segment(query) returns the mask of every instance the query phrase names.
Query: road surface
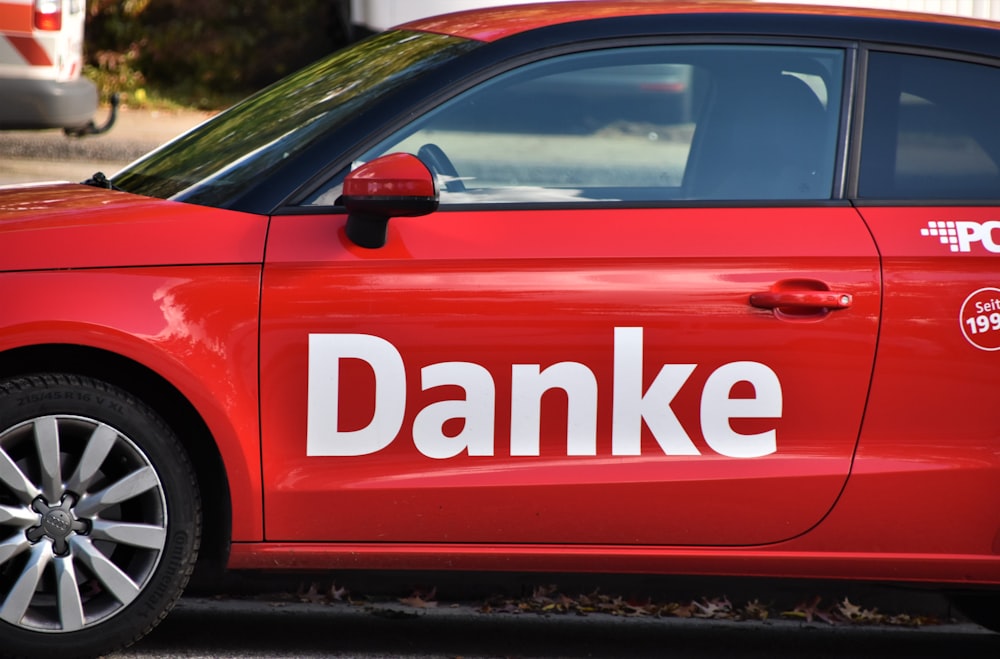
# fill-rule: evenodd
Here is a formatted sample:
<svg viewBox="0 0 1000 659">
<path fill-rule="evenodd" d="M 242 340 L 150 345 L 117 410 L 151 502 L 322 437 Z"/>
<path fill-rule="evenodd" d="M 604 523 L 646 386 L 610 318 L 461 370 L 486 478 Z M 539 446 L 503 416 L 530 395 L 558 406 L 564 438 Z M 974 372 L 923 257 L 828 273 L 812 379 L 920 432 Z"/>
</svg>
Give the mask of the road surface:
<svg viewBox="0 0 1000 659">
<path fill-rule="evenodd" d="M 58 130 L 34 131 L 0 131 L 0 185 L 47 181 L 83 181 L 100 170 L 109 176 L 150 150 L 193 127 L 210 116 L 204 112 L 184 111 L 173 112 L 123 109 L 115 125 L 107 134 L 71 139 Z M 103 115 L 96 123 L 103 123 Z"/>
<path fill-rule="evenodd" d="M 758 622 L 636 617 L 487 613 L 472 605 L 414 608 L 397 603 L 375 604 L 312 604 L 255 600 L 190 598 L 183 600 L 154 633 L 129 650 L 112 655 L 108 659 L 259 657 L 263 658 L 348 657 L 363 659 L 391 657 L 480 659 L 502 657 L 677 659 L 699 658 L 766 659 L 803 656 L 813 659 L 963 658 L 972 659 L 1000 657 L 1000 637 L 969 623 L 951 623 L 920 628 L 874 627 L 776 620 Z"/>
</svg>

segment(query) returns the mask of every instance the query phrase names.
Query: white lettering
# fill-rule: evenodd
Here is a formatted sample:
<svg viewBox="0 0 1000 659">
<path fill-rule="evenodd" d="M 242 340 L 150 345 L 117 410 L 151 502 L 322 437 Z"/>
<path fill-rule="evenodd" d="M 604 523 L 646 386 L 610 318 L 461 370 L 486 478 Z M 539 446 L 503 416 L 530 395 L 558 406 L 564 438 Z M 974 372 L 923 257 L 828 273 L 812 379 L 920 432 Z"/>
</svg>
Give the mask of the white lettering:
<svg viewBox="0 0 1000 659">
<path fill-rule="evenodd" d="M 401 428 L 405 411 L 406 393 L 405 370 L 401 355 L 391 343 L 379 337 L 361 334 L 310 334 L 309 340 L 307 443 L 307 456 L 358 456 L 377 452 L 387 447 L 395 438 Z M 340 360 L 350 358 L 364 360 L 375 373 L 375 404 L 373 417 L 366 427 L 351 431 L 340 431 L 339 426 L 340 392 Z"/>
<path fill-rule="evenodd" d="M 776 433 L 774 429 L 753 435 L 744 435 L 733 431 L 730 420 L 736 418 L 779 418 L 782 413 L 782 395 L 780 383 L 776 375 L 768 366 L 755 362 L 734 362 L 722 366 L 710 375 L 703 389 L 701 404 L 701 425 L 705 441 L 715 452 L 729 457 L 742 458 L 762 457 L 776 452 Z M 755 390 L 755 398 L 730 398 L 733 386 L 741 382 L 750 382 Z"/>
<path fill-rule="evenodd" d="M 574 362 L 563 362 L 552 365 L 541 372 L 539 364 L 521 365 L 515 364 L 512 369 L 512 399 L 510 452 L 512 456 L 538 456 L 540 452 L 541 402 L 543 394 L 550 389 L 562 389 L 568 396 L 567 433 L 567 456 L 594 456 L 597 452 L 597 383 L 593 372 L 582 364 Z"/>
<path fill-rule="evenodd" d="M 612 454 L 623 456 L 636 456 L 641 454 L 641 430 L 643 420 L 665 453 L 671 455 L 696 455 L 700 454 L 669 406 L 697 365 L 689 364 L 664 364 L 645 394 L 642 393 L 643 371 L 643 328 L 615 328 L 612 424 Z"/>
<path fill-rule="evenodd" d="M 964 252 L 970 252 L 972 243 L 981 242 L 984 248 L 991 253 L 1000 253 L 1000 246 L 993 237 L 993 233 L 1000 228 L 1000 221 L 995 220 L 981 223 L 966 221 L 955 221 L 955 228 L 957 232 L 959 251 Z"/>
<path fill-rule="evenodd" d="M 449 362 L 429 365 L 421 370 L 423 390 L 446 385 L 457 385 L 466 391 L 466 397 L 462 400 L 446 400 L 430 404 L 419 412 L 413 422 L 413 441 L 418 450 L 428 457 L 442 459 L 454 457 L 464 452 L 471 456 L 492 456 L 493 451 L 495 396 L 495 384 L 489 371 L 480 365 L 464 362 Z M 465 422 L 461 431 L 454 436 L 445 435 L 443 425 L 450 419 L 461 419 Z"/>
<path fill-rule="evenodd" d="M 995 298 L 988 301 L 979 301 L 975 302 L 975 309 L 978 314 L 1000 311 L 1000 298 Z"/>
<path fill-rule="evenodd" d="M 314 334 L 309 336 L 306 455 L 347 457 L 372 454 L 388 447 L 401 432 L 406 411 L 406 372 L 402 356 L 390 341 L 367 334 Z M 663 364 L 645 391 L 643 327 L 614 328 L 611 406 L 611 456 L 641 456 L 644 426 L 665 455 L 695 456 L 701 454 L 671 406 L 696 369 L 697 364 Z M 416 412 L 412 425 L 412 440 L 417 451 L 435 460 L 462 456 L 491 456 L 495 455 L 496 384 L 490 371 L 480 364 L 456 361 L 430 364 L 420 369 L 422 391 L 449 385 L 463 389 L 463 397 L 432 402 Z M 560 362 L 542 369 L 540 364 L 512 364 L 511 376 L 510 456 L 541 456 L 542 399 L 547 392 L 558 388 L 567 395 L 567 408 L 565 453 L 569 456 L 596 456 L 598 452 L 598 381 L 593 371 L 581 362 Z M 733 429 L 733 419 L 780 419 L 783 409 L 781 382 L 773 370 L 759 362 L 743 361 L 724 364 L 708 375 L 700 399 L 700 425 L 705 444 L 717 454 L 734 458 L 757 458 L 777 451 L 777 430 L 774 426 L 755 434 L 743 434 Z M 370 421 L 361 429 L 341 430 L 341 360 L 352 359 L 363 361 L 374 374 L 374 407 Z M 734 386 L 745 382 L 753 389 L 753 397 L 732 398 Z"/>
</svg>

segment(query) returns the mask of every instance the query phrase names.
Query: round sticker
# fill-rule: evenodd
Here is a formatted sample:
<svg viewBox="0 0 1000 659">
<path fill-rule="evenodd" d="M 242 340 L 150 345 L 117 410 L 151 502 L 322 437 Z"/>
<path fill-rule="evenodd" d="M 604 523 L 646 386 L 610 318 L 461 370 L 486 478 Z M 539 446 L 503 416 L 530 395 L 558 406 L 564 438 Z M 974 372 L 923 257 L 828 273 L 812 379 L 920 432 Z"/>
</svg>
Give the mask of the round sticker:
<svg viewBox="0 0 1000 659">
<path fill-rule="evenodd" d="M 1000 288 L 982 288 L 969 295 L 963 303 L 960 314 L 960 319 L 962 330 L 967 341 L 977 348 L 989 351 L 995 351 L 1000 350 Z"/>
</svg>

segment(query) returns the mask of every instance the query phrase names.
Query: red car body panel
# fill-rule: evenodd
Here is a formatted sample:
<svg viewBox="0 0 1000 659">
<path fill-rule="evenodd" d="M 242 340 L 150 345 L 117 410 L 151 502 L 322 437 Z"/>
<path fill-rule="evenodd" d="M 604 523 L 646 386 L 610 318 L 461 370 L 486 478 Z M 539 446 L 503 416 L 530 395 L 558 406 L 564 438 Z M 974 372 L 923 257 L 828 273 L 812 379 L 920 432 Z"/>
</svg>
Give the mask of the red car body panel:
<svg viewBox="0 0 1000 659">
<path fill-rule="evenodd" d="M 514 545 L 358 543 L 258 543 L 234 544 L 230 564 L 233 569 L 308 569 L 513 571 L 555 573 L 677 574 L 804 579 L 842 579 L 878 581 L 947 583 L 967 585 L 1000 583 L 1000 566 L 995 556 L 978 554 L 922 554 L 906 552 L 845 552 L 829 550 L 830 544 L 797 542 L 764 548 L 673 547 L 580 545 Z"/>
<path fill-rule="evenodd" d="M 118 266 L 261 263 L 268 218 L 193 205 L 174 203 L 73 184 L 58 184 L 6 191 L 0 203 L 0 230 L 3 234 L 3 249 L 0 253 L 0 271 L 51 269 L 70 269 Z"/>
<path fill-rule="evenodd" d="M 1000 283 L 995 206 L 869 206 L 840 200 L 748 205 L 664 202 L 663 207 L 575 208 L 460 209 L 390 219 L 385 247 L 366 249 L 347 239 L 346 216 L 311 207 L 269 217 L 65 184 L 5 191 L 0 208 L 1 354 L 54 345 L 82 347 L 124 357 L 163 379 L 191 404 L 208 428 L 224 464 L 232 511 L 230 568 L 441 569 L 720 574 L 1000 584 L 1000 420 L 994 412 L 1000 341 Z M 488 41 L 569 20 L 580 8 L 561 3 L 529 8 L 502 8 L 414 22 L 408 28 Z M 348 182 L 350 194 L 380 198 L 403 182 L 409 196 L 434 197 L 431 181 L 404 170 L 365 193 L 365 180 Z M 688 3 L 590 2 L 586 17 L 690 12 Z M 758 5 L 698 4 L 700 12 L 758 12 Z M 854 168 L 852 144 L 843 143 L 844 170 Z M 809 6 L 776 11 L 837 13 Z"/>
<path fill-rule="evenodd" d="M 996 207 L 864 207 L 860 210 L 881 250 L 885 287 L 879 348 L 866 419 L 850 484 L 831 522 L 850 516 L 851 531 L 859 538 L 880 537 L 878 549 L 934 553 L 1000 554 L 1000 535 L 995 512 L 1000 504 L 1000 455 L 997 451 L 1000 419 L 995 413 L 997 372 L 1000 356 L 996 349 L 1000 327 L 978 335 L 969 335 L 968 314 L 962 315 L 963 304 L 977 293 L 981 301 L 999 306 L 1000 291 L 994 290 L 1000 278 L 994 253 L 987 249 L 991 239 L 971 242 L 968 253 L 954 252 L 936 236 L 922 235 L 931 221 L 966 221 L 972 226 L 987 226 L 996 219 Z M 860 499 L 867 500 L 868 515 L 858 514 Z"/>
<path fill-rule="evenodd" d="M 376 251 L 353 246 L 343 234 L 343 216 L 275 217 L 272 223 L 264 280 L 261 337 L 261 380 L 266 536 L 269 541 L 323 541 L 444 542 L 456 536 L 467 542 L 667 545 L 756 544 L 780 541 L 808 531 L 831 509 L 847 477 L 863 413 L 874 353 L 880 303 L 878 261 L 870 235 L 852 207 L 804 209 L 636 210 L 613 217 L 610 211 L 454 212 L 391 220 L 387 245 Z M 383 450 L 347 458 L 307 455 L 309 334 L 373 334 L 396 346 L 406 366 L 406 411 L 399 437 Z M 616 329 L 643 327 L 645 389 L 664 363 L 696 365 L 669 404 L 698 455 L 668 455 L 645 427 L 640 456 L 616 456 L 611 440 Z M 512 370 L 515 364 L 551 364 L 581 363 L 595 375 L 598 400 L 595 455 L 567 455 L 567 400 L 559 392 L 544 400 L 538 455 L 511 455 Z M 495 442 L 486 455 L 424 456 L 413 440 L 415 416 L 438 403 L 475 397 L 459 387 L 420 387 L 423 366 L 464 361 L 485 367 L 495 385 Z M 733 430 L 747 436 L 775 429 L 778 449 L 765 457 L 733 458 L 712 450 L 699 416 L 707 380 L 724 365 L 750 359 L 774 370 L 784 395 L 780 419 L 733 419 Z M 850 309 L 791 317 L 749 305 L 749 296 L 789 282 L 819 282 L 854 299 Z M 351 390 L 326 403 L 341 408 L 344 427 L 363 427 L 373 419 L 377 374 L 354 363 Z M 317 506 L 331 513 L 325 525 L 309 523 Z M 814 230 L 807 234 L 796 229 L 806 214 Z M 476 243 L 467 242 L 468 226 L 476 226 Z M 369 512 L 392 509 L 392 519 Z M 442 433 L 460 434 L 461 422 Z M 755 396 L 751 387 L 732 398 Z"/>
<path fill-rule="evenodd" d="M 44 344 L 81 346 L 123 356 L 155 372 L 172 384 L 195 406 L 212 433 L 226 467 L 233 504 L 233 538 L 239 540 L 262 539 L 261 496 L 256 352 L 260 275 L 267 218 L 246 214 L 138 197 L 76 185 L 63 185 L 6 192 L 0 212 L 0 232 L 4 247 L 0 260 L 5 285 L 0 290 L 0 304 L 4 310 L 4 330 L 0 338 L 0 352 Z M 80 221 L 83 208 L 88 209 L 86 221 Z"/>
<path fill-rule="evenodd" d="M 860 208 L 882 255 L 885 291 L 876 365 L 866 415 L 850 479 L 835 509 L 804 541 L 818 552 L 827 547 L 856 551 L 865 558 L 857 562 L 863 566 L 884 565 L 877 578 L 996 583 L 1000 551 L 1000 535 L 995 512 L 1000 504 L 1000 457 L 996 449 L 1000 421 L 993 412 L 998 352 L 976 348 L 965 336 L 962 308 L 973 292 L 994 286 L 998 278 L 995 256 L 981 245 L 971 244 L 968 254 L 956 256 L 938 237 L 923 234 L 929 223 L 947 220 L 984 224 L 994 221 L 996 210 L 986 207 L 865 207 Z M 996 292 L 987 291 L 984 301 L 996 300 Z M 821 572 L 831 568 L 824 557 Z"/>
</svg>

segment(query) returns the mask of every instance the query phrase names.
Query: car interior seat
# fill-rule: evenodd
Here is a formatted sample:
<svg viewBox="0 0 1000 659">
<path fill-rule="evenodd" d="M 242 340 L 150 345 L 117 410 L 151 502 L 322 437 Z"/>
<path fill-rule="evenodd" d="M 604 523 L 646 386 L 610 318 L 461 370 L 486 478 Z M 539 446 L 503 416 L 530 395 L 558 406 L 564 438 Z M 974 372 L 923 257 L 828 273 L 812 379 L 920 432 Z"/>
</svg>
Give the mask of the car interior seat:
<svg viewBox="0 0 1000 659">
<path fill-rule="evenodd" d="M 831 196 L 835 143 L 827 110 L 815 92 L 800 78 L 790 74 L 777 72 L 766 76 L 734 74 L 718 81 L 695 133 L 684 182 L 685 197 L 692 199 L 729 200 L 788 199 L 825 199 Z"/>
</svg>

